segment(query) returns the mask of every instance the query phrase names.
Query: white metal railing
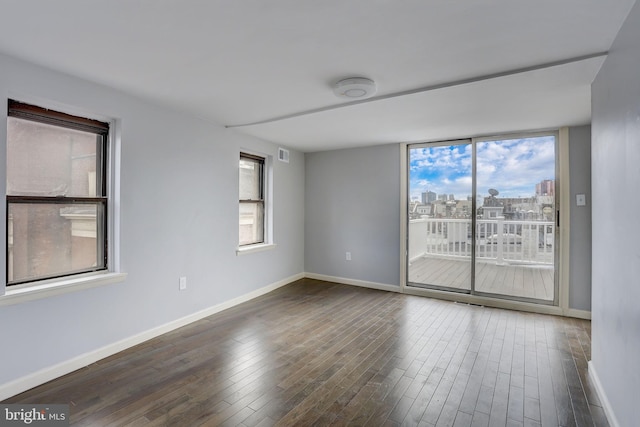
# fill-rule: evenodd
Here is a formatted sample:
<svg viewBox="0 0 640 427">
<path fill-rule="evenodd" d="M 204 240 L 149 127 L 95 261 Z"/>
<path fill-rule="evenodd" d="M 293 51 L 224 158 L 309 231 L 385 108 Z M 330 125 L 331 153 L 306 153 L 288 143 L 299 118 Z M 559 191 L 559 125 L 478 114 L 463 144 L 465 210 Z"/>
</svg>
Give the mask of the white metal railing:
<svg viewBox="0 0 640 427">
<path fill-rule="evenodd" d="M 554 261 L 555 229 L 553 222 L 519 220 L 507 221 L 500 217 L 495 219 L 477 219 L 476 224 L 476 259 L 494 260 L 498 264 L 521 263 L 553 265 Z M 413 260 L 423 256 L 434 256 L 452 258 L 471 256 L 471 219 L 424 218 L 409 221 L 409 259 Z"/>
</svg>

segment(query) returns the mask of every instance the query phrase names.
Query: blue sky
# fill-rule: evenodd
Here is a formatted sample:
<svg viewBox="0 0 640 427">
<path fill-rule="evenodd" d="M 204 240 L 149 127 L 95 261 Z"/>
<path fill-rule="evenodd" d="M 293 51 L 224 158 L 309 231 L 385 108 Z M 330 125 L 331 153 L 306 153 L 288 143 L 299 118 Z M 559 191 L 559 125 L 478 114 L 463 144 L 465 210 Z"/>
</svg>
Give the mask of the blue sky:
<svg viewBox="0 0 640 427">
<path fill-rule="evenodd" d="M 500 193 L 499 197 L 529 197 L 535 195 L 535 185 L 545 179 L 555 179 L 555 138 L 551 136 L 528 138 L 477 142 L 477 192 L 480 197 L 488 196 L 488 188 L 496 188 Z M 454 194 L 457 199 L 464 199 L 472 194 L 471 165 L 472 148 L 470 144 L 464 145 L 440 146 L 421 148 L 410 148 L 410 199 L 421 199 L 421 193 L 428 190 L 441 194 Z"/>
</svg>

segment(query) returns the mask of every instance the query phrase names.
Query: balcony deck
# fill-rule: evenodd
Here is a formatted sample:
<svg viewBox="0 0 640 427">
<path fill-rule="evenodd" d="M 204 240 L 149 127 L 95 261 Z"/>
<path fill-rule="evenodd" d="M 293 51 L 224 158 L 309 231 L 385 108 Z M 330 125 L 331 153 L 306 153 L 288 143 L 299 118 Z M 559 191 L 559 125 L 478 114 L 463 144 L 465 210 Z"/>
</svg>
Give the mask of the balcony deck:
<svg viewBox="0 0 640 427">
<path fill-rule="evenodd" d="M 476 267 L 476 291 L 517 297 L 532 298 L 549 301 L 554 301 L 554 271 L 551 265 L 524 265 L 520 264 L 510 265 L 496 265 L 496 261 L 486 260 L 488 261 L 478 260 Z M 443 259 L 435 257 L 424 256 L 413 261 L 409 267 L 409 282 L 419 284 L 428 284 L 460 289 L 470 289 L 471 264 L 469 259 Z"/>
</svg>

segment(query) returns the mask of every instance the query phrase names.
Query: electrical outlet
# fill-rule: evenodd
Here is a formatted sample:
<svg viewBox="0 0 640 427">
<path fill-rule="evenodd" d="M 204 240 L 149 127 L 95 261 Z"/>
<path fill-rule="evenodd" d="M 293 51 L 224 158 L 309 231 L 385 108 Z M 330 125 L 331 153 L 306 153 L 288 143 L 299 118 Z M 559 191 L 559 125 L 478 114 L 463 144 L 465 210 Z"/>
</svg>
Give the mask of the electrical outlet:
<svg viewBox="0 0 640 427">
<path fill-rule="evenodd" d="M 179 290 L 182 291 L 187 289 L 187 281 L 186 277 L 180 277 L 179 280 Z"/>
<path fill-rule="evenodd" d="M 351 261 L 351 252 L 346 252 L 346 259 L 347 261 Z"/>
</svg>

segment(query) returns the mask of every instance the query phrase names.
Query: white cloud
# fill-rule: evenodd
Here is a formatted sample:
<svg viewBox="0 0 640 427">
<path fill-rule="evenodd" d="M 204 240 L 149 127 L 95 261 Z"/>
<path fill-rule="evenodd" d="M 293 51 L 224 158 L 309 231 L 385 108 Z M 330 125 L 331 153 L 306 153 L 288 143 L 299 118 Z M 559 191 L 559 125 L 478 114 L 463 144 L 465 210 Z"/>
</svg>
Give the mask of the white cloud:
<svg viewBox="0 0 640 427">
<path fill-rule="evenodd" d="M 555 146 L 553 137 L 539 137 L 516 140 L 490 141 L 478 142 L 476 146 L 477 157 L 476 161 L 477 171 L 477 192 L 479 197 L 485 197 L 489 188 L 497 188 L 502 196 L 517 197 L 527 197 L 535 194 L 535 185 L 545 179 L 555 179 Z M 429 190 L 441 194 L 455 194 L 457 198 L 463 198 L 471 194 L 471 144 L 454 147 L 441 146 L 411 149 L 411 173 L 417 177 L 421 171 L 431 178 L 427 179 L 411 179 L 411 196 L 419 198 L 421 192 Z"/>
</svg>

